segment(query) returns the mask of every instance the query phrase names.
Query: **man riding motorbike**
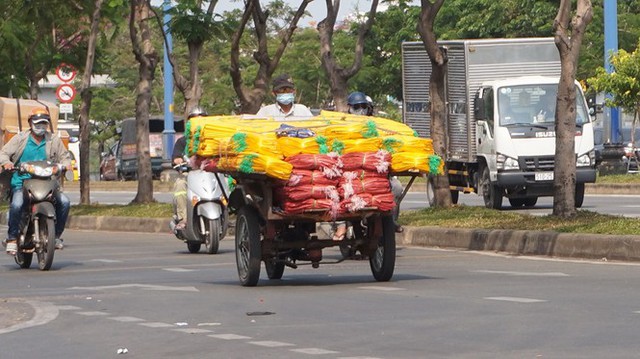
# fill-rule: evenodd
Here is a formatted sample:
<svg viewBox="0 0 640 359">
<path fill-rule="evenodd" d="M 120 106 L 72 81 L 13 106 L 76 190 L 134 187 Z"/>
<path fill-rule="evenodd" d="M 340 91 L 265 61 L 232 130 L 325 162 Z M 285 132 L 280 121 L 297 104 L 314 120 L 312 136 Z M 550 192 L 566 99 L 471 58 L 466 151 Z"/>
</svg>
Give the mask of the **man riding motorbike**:
<svg viewBox="0 0 640 359">
<path fill-rule="evenodd" d="M 34 109 L 28 119 L 30 129 L 13 136 L 0 151 L 0 165 L 5 170 L 11 170 L 22 162 L 33 161 L 48 161 L 62 165 L 67 168 L 71 168 L 71 154 L 65 147 L 60 137 L 46 131 L 50 126 L 50 116 L 47 110 L 41 109 Z M 22 189 L 24 180 L 30 178 L 30 174 L 21 174 L 15 171 L 11 178 L 11 200 L 8 225 L 8 234 L 5 243 L 7 254 L 15 257 L 16 253 L 24 200 Z M 61 238 L 67 219 L 71 201 L 61 191 L 57 191 L 55 202 L 56 217 L 55 232 L 56 249 L 63 249 L 63 242 Z"/>
<path fill-rule="evenodd" d="M 175 209 L 174 218 L 176 223 L 176 229 L 184 229 L 186 225 L 187 211 L 187 186 L 186 175 L 180 175 L 174 184 L 173 194 L 174 194 Z M 175 167 L 184 163 L 184 159 L 186 143 L 186 135 L 177 140 L 175 143 L 172 155 L 172 163 Z M 190 112 L 186 120 L 188 121 L 193 118 L 208 116 L 207 112 L 202 108 L 196 105 Z"/>
</svg>

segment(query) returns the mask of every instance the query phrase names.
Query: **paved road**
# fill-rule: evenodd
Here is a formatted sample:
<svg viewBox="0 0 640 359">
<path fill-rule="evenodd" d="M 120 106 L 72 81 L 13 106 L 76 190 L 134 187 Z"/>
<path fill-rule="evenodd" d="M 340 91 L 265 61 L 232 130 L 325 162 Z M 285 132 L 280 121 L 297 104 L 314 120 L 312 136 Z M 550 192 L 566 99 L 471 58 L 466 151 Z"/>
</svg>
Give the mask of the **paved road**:
<svg viewBox="0 0 640 359">
<path fill-rule="evenodd" d="M 168 235 L 67 231 L 67 249 L 57 253 L 52 272 L 17 269 L 9 257 L 0 257 L 0 345 L 2 358 L 113 358 L 126 347 L 126 358 L 406 358 L 633 358 L 640 352 L 640 318 L 638 266 L 507 257 L 469 252 L 441 251 L 417 248 L 400 248 L 394 279 L 386 284 L 373 281 L 367 261 L 347 261 L 314 269 L 307 266 L 295 270 L 287 268 L 282 281 L 268 281 L 264 272 L 257 288 L 245 288 L 238 285 L 231 240 L 222 241 L 220 255 L 187 254 L 185 245 Z M 337 252 L 327 252 L 325 256 L 337 258 Z"/>
<path fill-rule="evenodd" d="M 621 215 L 629 217 L 640 217 L 640 195 L 592 195 L 586 194 L 583 209 L 606 214 Z M 130 202 L 134 198 L 136 193 L 131 191 L 91 191 L 92 203 L 115 204 L 125 204 Z M 552 197 L 541 197 L 534 208 L 526 208 L 512 209 L 509 205 L 508 200 L 503 200 L 504 210 L 530 214 L 535 215 L 546 215 L 551 214 L 553 203 Z M 426 194 L 418 192 L 409 192 L 402 203 L 402 209 L 412 209 L 423 208 L 427 206 L 426 199 Z M 483 206 L 482 198 L 474 194 L 462 194 L 458 203 L 470 206 Z M 169 203 L 173 200 L 171 193 L 163 192 L 157 192 L 153 197 L 160 202 Z M 79 193 L 71 191 L 67 193 L 73 204 L 79 203 Z"/>
</svg>

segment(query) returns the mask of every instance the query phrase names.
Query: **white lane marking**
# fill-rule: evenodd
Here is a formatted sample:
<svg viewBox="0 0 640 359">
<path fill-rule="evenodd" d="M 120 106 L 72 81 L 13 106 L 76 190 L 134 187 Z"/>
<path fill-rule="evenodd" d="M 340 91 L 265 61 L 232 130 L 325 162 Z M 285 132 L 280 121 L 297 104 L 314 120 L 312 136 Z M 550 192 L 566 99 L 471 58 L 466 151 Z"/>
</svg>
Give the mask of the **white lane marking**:
<svg viewBox="0 0 640 359">
<path fill-rule="evenodd" d="M 339 352 L 328 350 L 317 348 L 302 348 L 300 349 L 290 349 L 290 351 L 304 354 L 315 355 L 319 355 L 334 354 L 339 353 Z"/>
<path fill-rule="evenodd" d="M 79 310 L 83 308 L 71 305 L 57 305 L 58 310 Z"/>
<path fill-rule="evenodd" d="M 179 329 L 173 329 L 174 331 L 187 333 L 188 334 L 197 334 L 208 333 L 212 333 L 212 331 L 210 330 L 194 328 L 181 328 Z"/>
<path fill-rule="evenodd" d="M 73 290 L 109 290 L 113 289 L 134 288 L 138 288 L 143 290 L 162 291 L 172 291 L 195 292 L 199 292 L 199 290 L 193 286 L 185 287 L 164 286 L 156 285 L 134 284 L 122 284 L 120 285 L 103 286 L 87 287 L 72 287 L 68 289 Z"/>
<path fill-rule="evenodd" d="M 554 277 L 569 277 L 570 275 L 560 272 L 529 272 L 509 271 L 505 271 L 483 270 L 475 270 L 471 273 L 476 273 L 499 274 L 503 274 L 513 276 L 533 276 Z"/>
<path fill-rule="evenodd" d="M 267 347 L 273 347 L 271 348 L 280 347 L 291 346 L 295 346 L 294 344 L 281 342 L 273 341 L 255 341 L 251 342 L 247 342 L 250 344 Z"/>
<path fill-rule="evenodd" d="M 88 316 L 105 316 L 109 315 L 108 313 L 96 311 L 89 311 L 85 312 L 77 312 L 77 314 Z"/>
<path fill-rule="evenodd" d="M 231 340 L 250 339 L 252 338 L 250 337 L 240 335 L 232 334 L 214 334 L 212 335 L 208 335 L 209 337 L 218 338 L 216 339 Z"/>
<path fill-rule="evenodd" d="M 640 314 L 640 311 L 635 311 L 632 313 L 639 314 Z"/>
<path fill-rule="evenodd" d="M 394 287 L 374 286 L 364 286 L 362 287 L 358 287 L 358 289 L 372 290 L 387 291 L 402 291 L 407 289 Z"/>
<path fill-rule="evenodd" d="M 93 259 L 86 262 L 94 262 L 111 263 L 119 263 L 123 262 L 121 260 L 103 259 Z"/>
<path fill-rule="evenodd" d="M 147 323 L 136 323 L 139 325 L 148 327 L 153 328 L 162 328 L 173 327 L 173 325 L 171 324 L 159 322 L 151 322 Z"/>
<path fill-rule="evenodd" d="M 533 303 L 548 302 L 545 300 L 531 298 L 513 297 L 512 297 L 486 297 L 483 299 L 501 301 L 505 301 L 521 303 Z"/>
<path fill-rule="evenodd" d="M 108 319 L 121 322 L 144 322 L 145 320 L 140 318 L 127 316 L 120 316 L 118 317 L 112 317 L 108 318 Z"/>
<path fill-rule="evenodd" d="M 220 326 L 221 324 L 222 323 L 213 322 L 211 323 L 198 323 L 197 326 Z"/>
<path fill-rule="evenodd" d="M 191 272 L 196 271 L 195 269 L 177 268 L 164 268 L 161 270 L 172 272 Z"/>
<path fill-rule="evenodd" d="M 336 359 L 380 359 L 382 358 L 374 357 L 356 356 L 354 357 L 339 357 Z"/>
<path fill-rule="evenodd" d="M 40 325 L 46 324 L 56 319 L 59 314 L 59 310 L 56 306 L 49 302 L 31 301 L 23 301 L 30 305 L 34 310 L 34 314 L 33 318 L 27 321 L 20 323 L 4 328 L 0 329 L 0 334 L 4 334 L 23 329 Z M 12 302 L 12 299 L 7 301 Z"/>
</svg>

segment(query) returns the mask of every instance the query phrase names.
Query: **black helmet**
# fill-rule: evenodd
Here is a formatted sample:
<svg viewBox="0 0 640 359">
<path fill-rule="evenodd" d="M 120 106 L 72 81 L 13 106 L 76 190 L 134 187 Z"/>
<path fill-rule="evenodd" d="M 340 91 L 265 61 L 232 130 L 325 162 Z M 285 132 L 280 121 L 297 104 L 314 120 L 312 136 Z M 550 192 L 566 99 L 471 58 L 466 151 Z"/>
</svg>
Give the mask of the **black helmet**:
<svg viewBox="0 0 640 359">
<path fill-rule="evenodd" d="M 208 116 L 208 113 L 202 107 L 198 106 L 195 106 L 190 112 L 187 118 L 190 119 L 194 117 Z"/>
<path fill-rule="evenodd" d="M 353 106 L 359 104 L 368 104 L 367 97 L 364 93 L 360 92 L 352 92 L 348 97 L 347 101 L 349 106 Z"/>
</svg>

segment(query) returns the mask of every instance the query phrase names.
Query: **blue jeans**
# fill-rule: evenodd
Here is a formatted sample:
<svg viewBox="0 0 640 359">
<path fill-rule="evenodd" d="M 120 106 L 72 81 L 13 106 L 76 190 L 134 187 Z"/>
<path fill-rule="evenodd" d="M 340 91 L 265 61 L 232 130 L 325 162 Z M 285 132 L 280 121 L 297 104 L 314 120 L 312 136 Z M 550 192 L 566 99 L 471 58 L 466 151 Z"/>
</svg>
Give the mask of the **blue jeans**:
<svg viewBox="0 0 640 359">
<path fill-rule="evenodd" d="M 12 197 L 9 211 L 8 230 L 8 240 L 14 240 L 18 238 L 20 229 L 20 223 L 22 216 L 22 212 L 24 205 L 24 197 L 22 188 L 18 189 L 14 188 L 12 190 Z M 59 238 L 63 232 L 66 224 L 70 207 L 70 202 L 67 196 L 58 190 L 56 197 L 55 206 L 56 215 L 55 234 L 55 238 Z"/>
</svg>

